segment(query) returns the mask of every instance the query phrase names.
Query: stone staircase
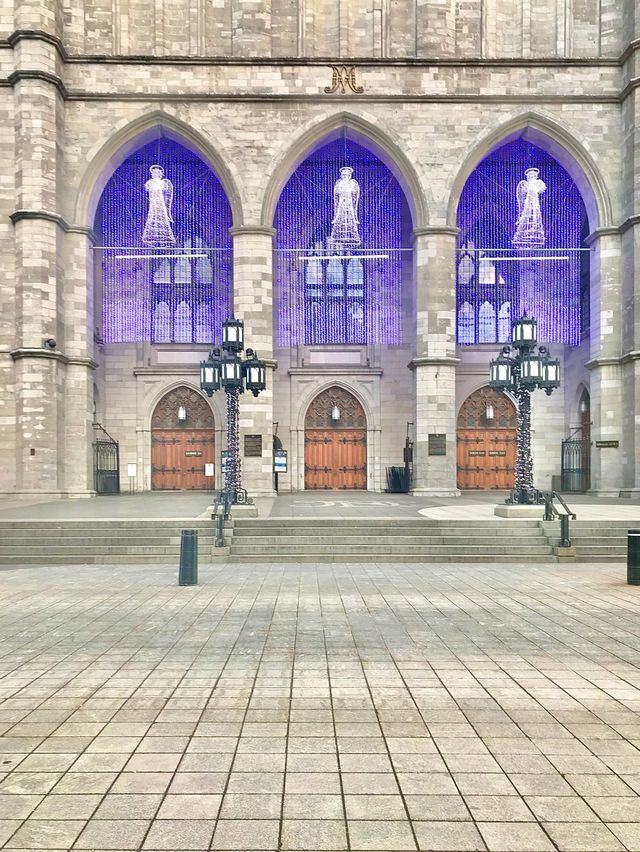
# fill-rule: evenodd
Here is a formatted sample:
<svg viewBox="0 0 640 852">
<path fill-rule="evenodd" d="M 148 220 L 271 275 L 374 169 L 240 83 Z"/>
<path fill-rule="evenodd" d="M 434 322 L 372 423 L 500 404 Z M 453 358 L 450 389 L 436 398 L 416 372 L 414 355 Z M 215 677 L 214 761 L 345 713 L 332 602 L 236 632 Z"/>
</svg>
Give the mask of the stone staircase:
<svg viewBox="0 0 640 852">
<path fill-rule="evenodd" d="M 538 521 L 469 520 L 449 521 L 422 519 L 321 519 L 275 520 L 240 519 L 235 521 L 228 559 L 233 562 L 458 562 L 530 562 L 555 561 L 552 547 Z"/>
<path fill-rule="evenodd" d="M 206 520 L 176 519 L 117 520 L 0 521 L 0 565 L 27 564 L 179 564 L 181 529 L 198 529 L 199 562 L 206 563 L 212 560 L 214 548 L 214 523 Z"/>
<path fill-rule="evenodd" d="M 504 563 L 556 562 L 552 547 L 559 543 L 559 523 L 533 520 L 435 520 L 415 518 L 405 519 L 271 519 L 237 518 L 225 528 L 225 548 L 214 548 L 214 522 L 195 519 L 0 521 L 0 565 L 63 564 L 178 564 L 181 530 L 188 528 L 199 530 L 199 563 L 296 562 L 360 562 L 435 563 L 439 562 Z M 578 521 L 571 522 L 570 534 L 578 562 L 625 562 L 627 531 L 640 525 L 629 521 Z"/>
<path fill-rule="evenodd" d="M 627 554 L 627 532 L 631 529 L 640 529 L 640 522 L 608 520 L 582 520 L 570 521 L 570 537 L 572 544 L 576 549 L 576 561 L 589 562 L 626 562 Z M 553 545 L 558 543 L 558 521 L 552 522 L 543 522 L 542 526 Z"/>
</svg>

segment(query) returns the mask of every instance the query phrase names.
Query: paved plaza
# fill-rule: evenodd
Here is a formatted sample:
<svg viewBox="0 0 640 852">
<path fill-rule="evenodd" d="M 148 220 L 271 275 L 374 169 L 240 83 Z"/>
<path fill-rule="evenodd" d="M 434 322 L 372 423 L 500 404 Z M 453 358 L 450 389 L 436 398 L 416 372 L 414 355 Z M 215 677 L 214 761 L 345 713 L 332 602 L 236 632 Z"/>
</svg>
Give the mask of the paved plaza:
<svg viewBox="0 0 640 852">
<path fill-rule="evenodd" d="M 2 619 L 0 843 L 12 850 L 476 850 L 640 850 L 640 588 L 626 586 L 623 566 L 393 566 L 376 565 L 320 566 L 239 565 L 201 568 L 199 587 L 177 587 L 175 569 L 147 567 L 26 568 L 1 571 Z"/>
</svg>

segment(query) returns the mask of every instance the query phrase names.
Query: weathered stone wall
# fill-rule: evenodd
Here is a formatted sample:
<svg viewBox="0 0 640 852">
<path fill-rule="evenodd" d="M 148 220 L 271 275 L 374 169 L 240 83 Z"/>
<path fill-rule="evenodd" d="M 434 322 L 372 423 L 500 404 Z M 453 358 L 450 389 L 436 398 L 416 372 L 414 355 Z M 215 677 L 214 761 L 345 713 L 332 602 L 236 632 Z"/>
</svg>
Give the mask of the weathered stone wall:
<svg viewBox="0 0 640 852">
<path fill-rule="evenodd" d="M 67 3 L 64 12 L 64 39 L 70 54 L 179 56 L 280 57 L 354 57 L 389 58 L 476 57 L 499 58 L 613 56 L 621 51 L 621 0 L 446 0 L 333 0 L 274 0 L 270 4 L 256 0 L 222 0 L 216 3 L 187 0 L 121 0 L 111 3 L 101 0 Z"/>
<path fill-rule="evenodd" d="M 234 219 L 236 309 L 246 318 L 249 342 L 277 366 L 265 396 L 242 400 L 242 431 L 263 434 L 264 457 L 244 466 L 257 491 L 270 492 L 270 444 L 274 421 L 294 463 L 283 487 L 299 487 L 303 452 L 300 442 L 301 405 L 332 380 L 352 388 L 369 411 L 369 486 L 384 487 L 384 467 L 401 462 L 408 421 L 416 444 L 418 490 L 455 491 L 455 414 L 464 397 L 483 382 L 491 352 L 455 348 L 453 283 L 456 199 L 470 170 L 497 140 L 531 127 L 584 176 L 593 233 L 591 341 L 565 353 L 563 391 L 534 402 L 534 454 L 543 485 L 556 473 L 560 441 L 572 424 L 575 393 L 581 381 L 591 388 L 594 436 L 622 442 L 593 473 L 597 490 L 634 489 L 640 476 L 640 447 L 635 420 L 636 354 L 640 351 L 637 286 L 640 275 L 640 117 L 637 92 L 639 51 L 625 46 L 640 32 L 635 1 L 506 0 L 319 2 L 233 0 L 214 4 L 177 0 L 64 3 L 18 3 L 13 14 L 0 13 L 0 31 L 11 39 L 0 44 L 0 120 L 9 133 L 0 135 L 0 258 L 2 263 L 0 333 L 0 488 L 85 493 L 91 488 L 90 452 L 94 382 L 98 390 L 98 418 L 122 444 L 122 462 L 136 461 L 140 471 L 137 487 L 149 488 L 149 425 L 152 408 L 164 392 L 182 381 L 197 387 L 197 347 L 169 365 L 153 345 L 95 346 L 94 329 L 100 330 L 99 288 L 95 292 L 90 231 L 101 185 L 127 149 L 159 125 L 195 147 L 215 165 L 231 197 Z M 301 369 L 299 352 L 273 349 L 271 227 L 277 193 L 306 150 L 343 125 L 359 141 L 370 139 L 376 151 L 394 165 L 414 211 L 416 273 L 404 307 L 405 341 L 401 348 L 367 351 L 359 368 Z M 332 80 L 331 60 L 320 57 L 361 57 L 354 84 L 364 91 L 324 92 Z M 446 458 L 424 457 L 429 432 L 446 432 L 450 451 Z M 57 351 L 48 354 L 41 345 L 48 336 L 58 341 Z M 223 423 L 221 403 L 214 400 L 217 427 Z"/>
</svg>

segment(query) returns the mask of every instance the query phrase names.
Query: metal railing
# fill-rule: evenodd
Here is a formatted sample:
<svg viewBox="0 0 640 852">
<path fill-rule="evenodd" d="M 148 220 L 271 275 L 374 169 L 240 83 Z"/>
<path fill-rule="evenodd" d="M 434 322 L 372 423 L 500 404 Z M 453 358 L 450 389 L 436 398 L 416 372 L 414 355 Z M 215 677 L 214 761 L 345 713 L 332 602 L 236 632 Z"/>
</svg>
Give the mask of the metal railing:
<svg viewBox="0 0 640 852">
<path fill-rule="evenodd" d="M 233 504 L 233 493 L 222 488 L 217 494 L 216 499 L 213 505 L 212 518 L 215 523 L 215 547 L 224 547 L 224 522 L 231 518 L 231 507 Z"/>
<path fill-rule="evenodd" d="M 577 516 L 567 505 L 561 495 L 554 491 L 543 492 L 545 506 L 545 510 L 543 520 L 547 521 L 551 521 L 558 517 L 560 524 L 560 547 L 571 547 L 570 532 L 570 520 L 576 520 Z M 559 512 L 554 504 L 554 500 L 558 500 L 565 512 Z"/>
</svg>

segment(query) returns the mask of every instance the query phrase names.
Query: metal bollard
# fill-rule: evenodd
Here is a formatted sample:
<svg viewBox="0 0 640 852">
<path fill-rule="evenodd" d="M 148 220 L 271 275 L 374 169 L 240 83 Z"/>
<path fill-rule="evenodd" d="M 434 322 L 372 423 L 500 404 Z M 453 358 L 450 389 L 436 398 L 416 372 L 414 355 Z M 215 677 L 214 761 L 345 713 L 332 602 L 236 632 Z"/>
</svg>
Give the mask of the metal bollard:
<svg viewBox="0 0 640 852">
<path fill-rule="evenodd" d="M 181 534 L 179 574 L 178 582 L 180 586 L 197 585 L 198 579 L 197 568 L 198 534 L 197 530 L 191 529 L 184 529 Z"/>
<path fill-rule="evenodd" d="M 627 584 L 640 585 L 640 529 L 628 530 L 627 570 Z"/>
<path fill-rule="evenodd" d="M 571 547 L 571 541 L 569 537 L 569 524 L 570 516 L 567 514 L 560 514 L 560 522 L 561 538 L 560 547 Z"/>
</svg>

